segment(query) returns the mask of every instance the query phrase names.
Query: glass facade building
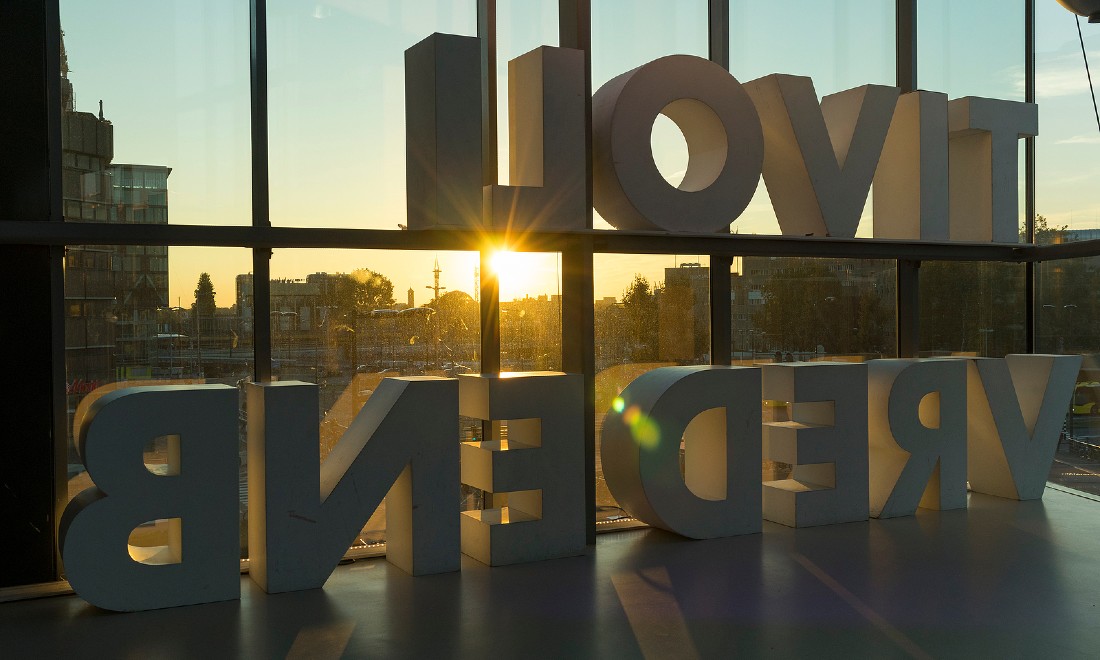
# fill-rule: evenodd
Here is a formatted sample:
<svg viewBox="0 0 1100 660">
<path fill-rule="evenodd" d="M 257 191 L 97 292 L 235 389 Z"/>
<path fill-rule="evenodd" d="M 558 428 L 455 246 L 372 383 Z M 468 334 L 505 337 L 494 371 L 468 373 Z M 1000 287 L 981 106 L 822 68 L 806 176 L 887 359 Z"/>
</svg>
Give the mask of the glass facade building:
<svg viewBox="0 0 1100 660">
<path fill-rule="evenodd" d="M 318 385 L 321 461 L 386 376 L 559 370 L 584 376 L 587 533 L 636 525 L 609 494 L 598 450 L 606 411 L 629 381 L 659 366 L 1051 353 L 1085 356 L 1051 479 L 1100 495 L 1090 457 L 1100 451 L 1100 200 L 1097 126 L 1080 49 L 1100 63 L 1100 32 L 1086 24 L 1080 45 L 1069 14 L 1053 2 L 905 0 L 623 2 L 619 0 L 449 0 L 316 2 L 266 1 L 17 0 L 0 11 L 0 82 L 8 93 L 0 133 L 8 158 L 0 184 L 0 264 L 13 291 L 0 330 L 12 358 L 2 391 L 10 440 L 0 450 L 6 546 L 18 558 L 0 564 L 0 587 L 47 583 L 65 577 L 57 551 L 57 519 L 69 499 L 91 484 L 74 447 L 75 430 L 93 400 L 127 385 L 303 381 Z M 1038 103 L 1040 135 L 1019 141 L 1018 244 L 876 239 L 874 192 L 867 199 L 854 238 L 783 236 L 764 180 L 745 210 L 718 234 L 617 231 L 593 208 L 590 185 L 582 230 L 535 231 L 516 242 L 503 231 L 407 229 L 405 50 L 435 32 L 480 39 L 483 184 L 510 184 L 509 61 L 543 44 L 584 51 L 588 97 L 619 74 L 669 54 L 708 58 L 744 83 L 777 72 L 810 77 L 819 98 L 866 84 Z M 685 135 L 663 114 L 653 124 L 650 151 L 664 180 L 679 186 L 689 165 Z M 384 504 L 365 526 L 353 551 L 385 551 Z M 247 462 L 242 409 L 240 451 L 242 559 L 247 559 Z M 462 418 L 455 441 L 507 436 L 507 429 Z M 464 510 L 507 506 L 491 494 L 468 488 L 454 495 Z M 154 520 L 131 536 L 131 545 L 160 545 L 168 526 Z M 153 472 L 166 462 L 166 445 L 151 443 L 144 460 Z M 765 401 L 765 421 L 787 416 L 783 403 Z M 769 462 L 762 467 L 765 480 L 786 468 Z"/>
</svg>

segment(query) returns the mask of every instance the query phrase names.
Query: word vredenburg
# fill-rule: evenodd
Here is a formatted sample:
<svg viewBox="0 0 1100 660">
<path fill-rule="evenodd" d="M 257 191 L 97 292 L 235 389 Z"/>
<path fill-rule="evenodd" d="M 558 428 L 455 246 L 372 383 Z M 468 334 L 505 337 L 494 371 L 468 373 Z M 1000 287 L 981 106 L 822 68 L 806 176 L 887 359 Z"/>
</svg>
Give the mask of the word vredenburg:
<svg viewBox="0 0 1100 660">
<path fill-rule="evenodd" d="M 646 373 L 627 386 L 604 421 L 600 458 L 611 493 L 632 517 L 691 538 L 712 538 L 760 532 L 763 519 L 798 527 L 913 514 L 917 508 L 965 508 L 967 489 L 1015 499 L 1040 499 L 1081 357 L 1014 354 L 1003 359 L 874 360 L 864 364 L 796 363 L 746 367 L 715 366 L 665 367 Z M 269 593 L 321 587 L 376 507 L 386 498 L 387 560 L 415 576 L 458 570 L 462 552 L 492 566 L 582 554 L 585 549 L 583 379 L 577 374 L 535 372 L 485 376 L 385 378 L 318 470 L 317 386 L 287 381 L 247 385 L 249 576 Z M 100 608 L 129 611 L 239 598 L 237 390 L 225 385 L 135 387 L 110 393 L 95 401 L 78 433 L 79 450 L 95 486 L 81 493 L 67 506 L 60 529 L 65 572 L 75 592 Z M 136 561 L 127 543 L 130 532 L 147 521 L 171 519 L 169 543 Z M 507 440 L 456 443 L 458 415 L 489 421 L 507 420 Z M 460 482 L 493 493 L 508 493 L 507 508 L 456 512 Z M 170 459 L 166 475 L 153 475 L 142 462 L 143 447 L 157 437 L 168 437 Z M 760 484 L 761 458 L 793 464 L 790 479 Z M 761 400 L 789 401 L 791 421 L 761 423 Z"/>
</svg>

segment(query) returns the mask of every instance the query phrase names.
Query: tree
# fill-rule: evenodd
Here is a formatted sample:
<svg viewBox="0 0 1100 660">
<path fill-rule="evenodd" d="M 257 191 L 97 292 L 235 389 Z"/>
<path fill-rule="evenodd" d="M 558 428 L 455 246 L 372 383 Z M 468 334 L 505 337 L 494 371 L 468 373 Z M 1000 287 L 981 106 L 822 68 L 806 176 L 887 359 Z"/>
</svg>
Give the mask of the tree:
<svg viewBox="0 0 1100 660">
<path fill-rule="evenodd" d="M 920 310 L 921 326 L 920 347 L 922 351 L 974 353 L 985 356 L 999 357 L 1009 353 L 1022 351 L 1024 347 L 1025 294 L 1024 265 L 995 262 L 931 262 L 923 263 L 920 270 Z"/>
<path fill-rule="evenodd" d="M 351 280 L 355 306 L 361 312 L 376 309 L 390 308 L 394 304 L 393 291 L 393 284 L 387 277 L 367 268 L 361 268 L 352 272 L 349 276 Z"/>
<path fill-rule="evenodd" d="M 366 268 L 354 270 L 351 274 L 338 274 L 334 276 L 335 282 L 324 290 L 321 297 L 321 305 L 332 308 L 338 316 L 350 318 L 357 314 L 366 313 L 376 309 L 390 309 L 394 303 L 392 282 L 385 276 Z"/>
<path fill-rule="evenodd" d="M 634 278 L 624 293 L 622 299 L 626 325 L 627 341 L 631 348 L 631 360 L 636 361 L 651 361 L 657 359 L 658 337 L 658 306 L 655 293 L 648 281 L 641 274 L 635 274 Z"/>
<path fill-rule="evenodd" d="M 478 304 L 465 292 L 456 290 L 442 294 L 433 304 L 437 311 L 436 321 L 439 325 L 440 339 L 447 357 L 453 360 L 474 360 L 479 349 L 478 341 L 479 317 L 480 312 Z"/>
<path fill-rule="evenodd" d="M 200 274 L 197 286 L 194 292 L 195 298 L 195 302 L 193 306 L 193 311 L 199 318 L 206 319 L 210 319 L 214 317 L 216 311 L 215 292 L 210 276 L 206 271 Z"/>
<path fill-rule="evenodd" d="M 768 344 L 784 351 L 815 351 L 820 343 L 829 352 L 843 352 L 842 339 L 850 333 L 849 320 L 851 316 L 845 313 L 842 286 L 835 273 L 825 264 L 813 261 L 792 261 L 792 266 L 771 278 L 762 288 L 764 303 L 754 313 L 754 325 L 766 333 Z"/>
<path fill-rule="evenodd" d="M 348 363 L 354 367 L 358 357 L 358 344 L 359 318 L 376 309 L 390 309 L 394 303 L 392 282 L 383 275 L 366 268 L 360 268 L 349 274 L 336 274 L 327 279 L 320 296 L 320 306 L 329 308 L 330 327 Z"/>
<path fill-rule="evenodd" d="M 1068 225 L 1064 225 L 1051 227 L 1047 218 L 1041 214 L 1037 214 L 1035 221 L 1035 243 L 1041 245 L 1045 245 L 1054 243 L 1059 234 L 1068 229 Z M 1020 238 L 1021 242 L 1026 242 L 1026 226 L 1021 225 L 1020 230 Z"/>
</svg>

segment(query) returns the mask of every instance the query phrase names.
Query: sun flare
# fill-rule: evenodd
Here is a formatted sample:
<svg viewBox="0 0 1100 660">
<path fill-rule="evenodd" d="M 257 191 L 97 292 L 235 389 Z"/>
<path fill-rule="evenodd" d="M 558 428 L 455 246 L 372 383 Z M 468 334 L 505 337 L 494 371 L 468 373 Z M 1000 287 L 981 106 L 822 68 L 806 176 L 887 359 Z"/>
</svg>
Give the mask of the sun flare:
<svg viewBox="0 0 1100 660">
<path fill-rule="evenodd" d="M 498 277 L 500 285 L 500 300 L 507 301 L 528 296 L 533 297 L 544 294 L 555 294 L 558 290 L 559 265 L 557 260 L 558 255 L 554 253 L 538 253 L 516 252 L 509 250 L 498 250 L 492 254 L 489 261 L 492 273 Z"/>
</svg>

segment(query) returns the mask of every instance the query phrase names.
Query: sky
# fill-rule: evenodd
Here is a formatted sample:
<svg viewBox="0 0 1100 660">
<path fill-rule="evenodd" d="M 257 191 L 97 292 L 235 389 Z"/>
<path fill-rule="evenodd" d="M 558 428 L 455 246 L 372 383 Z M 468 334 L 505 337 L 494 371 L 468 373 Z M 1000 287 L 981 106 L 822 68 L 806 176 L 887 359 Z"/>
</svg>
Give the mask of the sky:
<svg viewBox="0 0 1100 660">
<path fill-rule="evenodd" d="M 403 51 L 435 31 L 474 36 L 477 23 L 472 0 L 328 0 L 269 0 L 269 137 L 272 223 L 277 226 L 395 228 L 405 222 Z M 171 223 L 230 225 L 251 223 L 248 4 L 245 0 L 61 0 L 61 17 L 78 110 L 96 111 L 100 99 L 115 128 L 115 162 L 169 165 L 169 215 Z M 775 72 L 811 76 L 819 96 L 868 83 L 893 84 L 893 4 L 876 0 L 824 0 L 799 4 L 736 0 L 731 3 L 731 73 L 743 82 Z M 1100 228 L 1099 139 L 1072 15 L 1051 0 L 1037 1 L 1037 62 L 1040 114 L 1038 208 L 1055 225 Z M 976 95 L 1018 100 L 1023 98 L 1022 27 L 1016 12 L 1006 13 L 1004 0 L 921 0 L 919 86 L 957 96 Z M 660 0 L 594 0 L 593 5 L 593 87 L 660 56 L 678 53 L 706 56 L 706 1 L 666 3 Z M 302 278 L 313 272 L 348 272 L 366 266 L 392 279 L 399 302 L 412 287 L 418 304 L 428 301 L 434 262 L 439 260 L 442 286 L 472 293 L 477 254 L 433 251 L 277 250 L 271 263 L 273 277 Z M 542 44 L 557 45 L 557 3 L 552 0 L 498 0 L 499 182 L 507 185 L 507 60 Z M 210 272 L 222 307 L 233 304 L 234 275 L 251 271 L 251 251 L 241 248 L 179 248 L 170 250 L 171 300 L 189 304 L 200 272 Z M 620 296 L 636 272 L 660 282 L 665 267 L 706 260 L 695 255 L 596 255 L 595 297 Z M 502 299 L 558 292 L 559 256 L 547 253 L 516 261 L 502 279 Z M 673 182 L 687 165 L 683 139 L 671 121 L 658 121 L 651 141 L 656 162 Z M 740 233 L 779 233 L 763 184 L 733 228 Z M 1091 64 L 1100 67 L 1100 26 L 1083 24 Z M 870 203 L 857 235 L 871 235 Z M 610 227 L 597 216 L 596 228 Z"/>
</svg>

